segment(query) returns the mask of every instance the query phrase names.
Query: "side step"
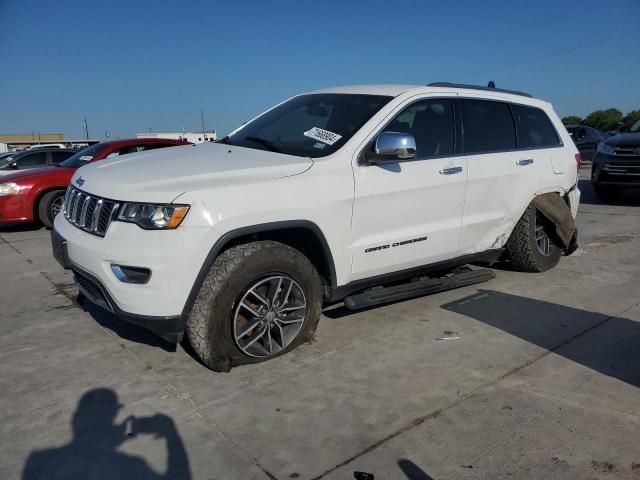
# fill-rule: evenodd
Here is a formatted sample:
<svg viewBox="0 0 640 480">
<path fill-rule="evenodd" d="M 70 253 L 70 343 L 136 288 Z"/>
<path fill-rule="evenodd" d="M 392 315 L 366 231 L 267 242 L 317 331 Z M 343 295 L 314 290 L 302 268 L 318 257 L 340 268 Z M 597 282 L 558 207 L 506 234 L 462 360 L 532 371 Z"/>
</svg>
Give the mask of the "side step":
<svg viewBox="0 0 640 480">
<path fill-rule="evenodd" d="M 350 310 L 356 310 L 391 302 L 408 299 L 458 288 L 487 281 L 495 278 L 495 274 L 492 270 L 486 269 L 473 270 L 467 267 L 458 268 L 448 276 L 436 278 L 426 277 L 421 277 L 406 283 L 386 287 L 382 286 L 370 288 L 360 293 L 347 296 L 344 300 L 345 307 Z"/>
</svg>

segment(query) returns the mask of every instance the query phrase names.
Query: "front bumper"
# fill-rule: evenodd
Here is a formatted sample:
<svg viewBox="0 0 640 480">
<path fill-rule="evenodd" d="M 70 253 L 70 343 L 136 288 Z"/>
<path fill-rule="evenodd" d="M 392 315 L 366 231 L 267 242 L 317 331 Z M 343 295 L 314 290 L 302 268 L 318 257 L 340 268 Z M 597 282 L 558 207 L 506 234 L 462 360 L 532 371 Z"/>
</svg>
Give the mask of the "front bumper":
<svg viewBox="0 0 640 480">
<path fill-rule="evenodd" d="M 175 230 L 153 231 L 143 230 L 133 224 L 113 221 L 105 237 L 99 237 L 88 233 L 70 224 L 61 214 L 55 218 L 52 236 L 55 251 L 55 236 L 61 237 L 65 241 L 63 266 L 72 270 L 80 290 L 92 302 L 112 312 L 122 319 L 149 329 L 167 340 L 174 342 L 180 341 L 184 330 L 187 299 L 211 245 L 208 238 L 212 234 L 210 229 L 190 227 L 181 227 Z M 125 283 L 117 278 L 111 268 L 111 264 L 126 265 L 151 269 L 151 276 L 146 284 Z"/>
<path fill-rule="evenodd" d="M 27 195 L 25 194 L 19 193 L 15 195 L 0 196 L 0 224 L 13 224 L 29 222 L 33 221 L 33 209 L 32 205 L 27 205 Z"/>
<path fill-rule="evenodd" d="M 640 156 L 631 156 L 605 155 L 599 152 L 594 157 L 592 165 L 591 179 L 593 184 L 629 187 L 640 187 Z"/>
</svg>

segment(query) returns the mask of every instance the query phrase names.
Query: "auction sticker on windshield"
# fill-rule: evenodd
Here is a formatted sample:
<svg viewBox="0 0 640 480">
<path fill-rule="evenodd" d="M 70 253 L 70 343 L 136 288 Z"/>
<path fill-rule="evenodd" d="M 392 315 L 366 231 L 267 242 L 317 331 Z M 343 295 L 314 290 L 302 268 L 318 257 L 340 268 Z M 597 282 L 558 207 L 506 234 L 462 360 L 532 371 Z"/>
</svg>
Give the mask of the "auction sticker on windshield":
<svg viewBox="0 0 640 480">
<path fill-rule="evenodd" d="M 305 132 L 304 131 L 304 135 L 313 139 L 320 141 L 329 145 L 332 145 L 342 138 L 342 136 L 333 132 L 321 129 L 317 127 L 313 127 L 313 128 Z"/>
</svg>

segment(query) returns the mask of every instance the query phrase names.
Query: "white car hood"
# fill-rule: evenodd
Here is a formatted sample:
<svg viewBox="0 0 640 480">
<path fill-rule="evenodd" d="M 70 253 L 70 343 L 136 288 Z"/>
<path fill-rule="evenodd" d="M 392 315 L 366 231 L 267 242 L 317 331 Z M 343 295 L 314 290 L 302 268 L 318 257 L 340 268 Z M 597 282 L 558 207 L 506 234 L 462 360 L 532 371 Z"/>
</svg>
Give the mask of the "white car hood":
<svg viewBox="0 0 640 480">
<path fill-rule="evenodd" d="M 255 149 L 239 147 L 216 143 L 202 143 L 204 144 L 164 148 L 94 162 L 77 169 L 70 184 L 89 193 L 103 197 L 123 201 L 131 201 L 169 203 L 183 193 L 197 189 L 268 180 L 300 174 L 310 168 L 313 164 L 312 159 Z"/>
</svg>

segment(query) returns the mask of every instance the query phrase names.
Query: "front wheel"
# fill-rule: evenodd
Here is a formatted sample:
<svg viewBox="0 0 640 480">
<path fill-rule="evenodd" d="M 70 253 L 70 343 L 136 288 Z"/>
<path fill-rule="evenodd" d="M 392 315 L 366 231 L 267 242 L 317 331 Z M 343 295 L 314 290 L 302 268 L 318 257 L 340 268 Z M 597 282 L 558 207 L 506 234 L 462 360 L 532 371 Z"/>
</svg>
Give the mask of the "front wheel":
<svg viewBox="0 0 640 480">
<path fill-rule="evenodd" d="M 300 252 L 284 244 L 272 241 L 260 241 L 232 247 L 221 254 L 215 261 L 205 279 L 187 320 L 187 336 L 196 354 L 205 365 L 216 371 L 228 371 L 230 367 L 241 364 L 262 362 L 291 351 L 302 343 L 311 339 L 318 323 L 321 309 L 321 285 L 318 273 L 309 260 Z"/>
<path fill-rule="evenodd" d="M 53 228 L 54 217 L 62 210 L 64 203 L 65 190 L 55 190 L 46 193 L 40 200 L 38 207 L 38 216 L 41 222 L 45 227 L 50 229 Z"/>
<path fill-rule="evenodd" d="M 553 224 L 544 217 L 534 206 L 530 205 L 516 225 L 506 245 L 506 255 L 511 264 L 517 271 L 530 272 L 543 272 L 556 266 L 559 262 L 562 255 L 562 247 L 556 242 Z"/>
</svg>

